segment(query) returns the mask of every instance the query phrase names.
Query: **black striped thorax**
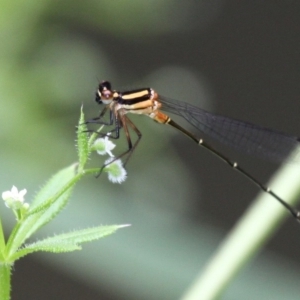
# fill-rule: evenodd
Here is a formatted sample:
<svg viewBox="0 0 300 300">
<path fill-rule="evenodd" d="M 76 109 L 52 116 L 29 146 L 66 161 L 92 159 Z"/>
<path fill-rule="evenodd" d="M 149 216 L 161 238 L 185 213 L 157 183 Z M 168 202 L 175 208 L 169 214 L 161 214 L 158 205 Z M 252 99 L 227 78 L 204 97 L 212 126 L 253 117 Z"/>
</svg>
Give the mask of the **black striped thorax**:
<svg viewBox="0 0 300 300">
<path fill-rule="evenodd" d="M 141 89 L 138 89 L 129 91 L 121 92 L 117 92 L 117 95 L 114 95 L 114 100 L 118 102 L 119 104 L 130 105 L 135 104 L 152 99 L 153 95 L 153 90 L 150 88 L 145 88 Z"/>
</svg>

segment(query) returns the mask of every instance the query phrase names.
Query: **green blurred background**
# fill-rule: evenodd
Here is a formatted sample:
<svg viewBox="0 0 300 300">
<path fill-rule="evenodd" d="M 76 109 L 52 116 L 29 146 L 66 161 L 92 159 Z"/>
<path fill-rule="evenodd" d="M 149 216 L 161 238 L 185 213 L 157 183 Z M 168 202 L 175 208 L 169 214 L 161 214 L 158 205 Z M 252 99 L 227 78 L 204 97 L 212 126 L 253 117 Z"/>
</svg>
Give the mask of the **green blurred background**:
<svg viewBox="0 0 300 300">
<path fill-rule="evenodd" d="M 0 73 L 1 129 L 0 166 L 2 171 L 0 186 L 2 191 L 9 190 L 14 183 L 19 189 L 28 188 L 28 201 L 48 178 L 58 170 L 76 161 L 75 128 L 82 103 L 87 118 L 95 117 L 101 108 L 93 101 L 98 81 L 105 79 L 111 80 L 115 89 L 153 87 L 163 95 L 191 103 L 208 110 L 299 135 L 299 95 L 300 3 L 295 1 L 194 1 L 190 0 L 114 1 L 49 1 L 45 0 L 11 1 L 1 0 L 0 5 Z M 74 191 L 71 202 L 59 217 L 44 229 L 43 236 L 100 224 L 120 224 L 131 223 L 132 227 L 121 230 L 114 235 L 95 243 L 85 245 L 83 251 L 70 254 L 53 255 L 49 254 L 33 255 L 15 264 L 13 279 L 13 299 L 179 299 L 209 259 L 216 248 L 258 192 L 257 188 L 217 159 L 171 128 L 157 124 L 145 117 L 133 116 L 134 121 L 143 134 L 141 143 L 128 165 L 128 180 L 122 185 L 111 184 L 104 175 L 98 179 L 91 177 L 82 180 Z M 259 256 L 244 269 L 225 292 L 223 299 L 298 299 L 300 290 L 300 231 L 299 224 L 290 218 Z M 240 162 L 265 183 L 278 166 L 223 148 L 224 152 Z M 14 222 L 13 215 L 2 204 L 1 217 L 8 232 Z M 101 164 L 100 159 L 90 162 L 97 166 Z"/>
</svg>

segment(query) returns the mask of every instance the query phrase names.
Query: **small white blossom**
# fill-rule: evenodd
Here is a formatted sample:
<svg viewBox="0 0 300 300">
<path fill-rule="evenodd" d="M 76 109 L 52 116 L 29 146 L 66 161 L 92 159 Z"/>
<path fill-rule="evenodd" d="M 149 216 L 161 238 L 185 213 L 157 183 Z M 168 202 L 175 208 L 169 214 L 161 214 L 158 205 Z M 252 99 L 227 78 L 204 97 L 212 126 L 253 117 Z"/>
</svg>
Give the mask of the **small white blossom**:
<svg viewBox="0 0 300 300">
<path fill-rule="evenodd" d="M 107 154 L 111 157 L 115 157 L 114 156 L 111 151 L 112 150 L 114 149 L 116 145 L 112 142 L 110 141 L 108 136 L 105 136 L 105 138 L 100 138 L 95 141 L 93 146 L 96 150 L 99 155 L 103 155 Z"/>
<path fill-rule="evenodd" d="M 116 160 L 112 162 L 113 158 L 109 158 L 109 159 L 105 161 L 105 166 L 107 163 L 107 165 L 104 169 L 108 174 L 108 178 L 111 182 L 116 183 L 121 183 L 125 181 L 127 177 L 127 173 L 125 169 L 121 160 L 119 159 Z"/>
<path fill-rule="evenodd" d="M 14 185 L 11 190 L 12 191 L 6 191 L 2 193 L 2 197 L 5 202 L 5 205 L 10 208 L 15 210 L 20 209 L 22 208 L 27 209 L 29 205 L 26 203 L 24 203 L 24 197 L 27 192 L 27 190 L 25 189 L 18 191 L 18 190 Z"/>
</svg>

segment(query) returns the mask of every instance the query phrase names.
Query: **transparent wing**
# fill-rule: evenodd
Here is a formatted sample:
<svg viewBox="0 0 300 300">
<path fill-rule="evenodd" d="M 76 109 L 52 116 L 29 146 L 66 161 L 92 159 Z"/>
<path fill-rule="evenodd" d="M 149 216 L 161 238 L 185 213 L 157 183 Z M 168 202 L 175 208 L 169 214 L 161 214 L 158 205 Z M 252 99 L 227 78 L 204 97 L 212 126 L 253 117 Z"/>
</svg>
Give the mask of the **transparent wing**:
<svg viewBox="0 0 300 300">
<path fill-rule="evenodd" d="M 222 143 L 243 151 L 249 154 L 252 154 L 267 158 L 276 161 L 283 161 L 299 144 L 299 138 L 294 136 L 287 135 L 278 131 L 262 127 L 249 123 L 211 113 L 197 107 L 181 101 L 160 97 L 162 105 L 161 110 L 175 114 L 182 117 L 199 130 L 205 134 L 217 140 Z M 300 153 L 296 152 L 291 159 L 300 161 Z"/>
</svg>

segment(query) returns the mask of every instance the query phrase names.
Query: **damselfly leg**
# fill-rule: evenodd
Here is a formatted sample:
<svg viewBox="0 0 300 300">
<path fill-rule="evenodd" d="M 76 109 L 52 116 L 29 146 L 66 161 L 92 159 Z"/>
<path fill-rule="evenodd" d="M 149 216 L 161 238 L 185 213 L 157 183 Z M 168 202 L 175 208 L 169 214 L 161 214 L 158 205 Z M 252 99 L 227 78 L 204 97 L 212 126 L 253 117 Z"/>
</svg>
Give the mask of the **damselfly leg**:
<svg viewBox="0 0 300 300">
<path fill-rule="evenodd" d="M 132 121 L 126 116 L 125 112 L 121 109 L 114 112 L 111 109 L 109 112 L 110 114 L 108 122 L 103 120 L 103 118 L 108 111 L 107 106 L 106 106 L 99 116 L 90 120 L 86 121 L 86 124 L 92 124 L 90 123 L 102 125 L 112 126 L 114 128 L 105 133 L 99 132 L 99 133 L 93 130 L 87 130 L 87 132 L 96 132 L 99 136 L 103 137 L 107 136 L 114 139 L 119 139 L 120 135 L 120 129 L 123 128 L 125 135 L 127 143 L 127 149 L 117 156 L 113 158 L 110 162 L 105 164 L 100 168 L 99 172 L 95 177 L 99 177 L 103 171 L 105 167 L 117 160 L 125 157 L 125 160 L 123 162 L 123 166 L 125 167 L 132 154 L 136 148 L 142 136 L 141 132 L 138 129 Z M 137 138 L 133 143 L 131 138 L 130 129 L 136 134 Z"/>
</svg>

